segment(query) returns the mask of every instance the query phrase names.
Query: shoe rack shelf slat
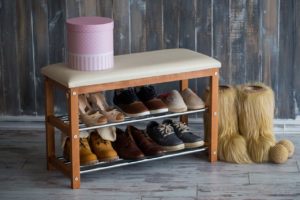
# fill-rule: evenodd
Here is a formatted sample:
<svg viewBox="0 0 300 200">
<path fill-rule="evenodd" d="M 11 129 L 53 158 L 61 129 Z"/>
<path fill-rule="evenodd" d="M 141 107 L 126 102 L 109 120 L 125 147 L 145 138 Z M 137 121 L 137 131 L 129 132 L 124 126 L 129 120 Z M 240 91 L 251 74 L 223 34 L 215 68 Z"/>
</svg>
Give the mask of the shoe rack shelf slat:
<svg viewBox="0 0 300 200">
<path fill-rule="evenodd" d="M 61 171 L 71 179 L 71 189 L 80 188 L 80 174 L 100 170 L 128 165 L 198 152 L 208 149 L 209 161 L 213 162 L 217 161 L 217 133 L 218 127 L 217 108 L 220 62 L 202 54 L 185 49 L 166 49 L 162 50 L 117 56 L 115 56 L 114 69 L 94 72 L 85 72 L 73 70 L 69 68 L 63 63 L 59 63 L 42 68 L 42 73 L 45 77 L 45 115 L 47 170 L 57 169 Z M 109 164 L 101 163 L 91 166 L 80 166 L 79 149 L 79 132 L 96 128 L 100 128 L 100 126 L 94 127 L 85 127 L 80 125 L 78 114 L 78 95 L 83 94 L 138 86 L 150 84 L 155 84 L 176 81 L 180 81 L 180 90 L 187 88 L 189 79 L 200 78 L 206 77 L 210 79 L 209 87 L 211 88 L 210 99 L 210 106 L 205 109 L 183 112 L 185 113 L 170 113 L 159 116 L 154 115 L 146 118 L 126 119 L 124 122 L 107 124 L 101 127 L 133 123 L 141 121 L 152 120 L 167 117 L 180 116 L 181 121 L 188 123 L 188 114 L 199 112 L 206 110 L 210 118 L 209 128 L 211 133 L 208 136 L 207 147 L 187 150 L 171 153 L 161 157 L 153 157 L 138 161 L 130 161 L 120 160 Z M 67 164 L 56 156 L 55 149 L 55 128 L 59 129 L 69 136 L 71 144 L 70 151 L 71 162 Z M 68 115 L 64 118 L 55 115 L 54 108 L 55 104 L 54 99 L 54 90 L 57 88 L 65 92 L 67 98 Z"/>
</svg>

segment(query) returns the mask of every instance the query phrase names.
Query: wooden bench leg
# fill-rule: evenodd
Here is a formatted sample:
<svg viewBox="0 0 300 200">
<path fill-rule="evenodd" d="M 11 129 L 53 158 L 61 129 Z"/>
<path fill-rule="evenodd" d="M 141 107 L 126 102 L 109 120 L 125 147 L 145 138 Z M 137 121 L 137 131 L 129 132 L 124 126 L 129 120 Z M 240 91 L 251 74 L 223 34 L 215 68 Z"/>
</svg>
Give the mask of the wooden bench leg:
<svg viewBox="0 0 300 200">
<path fill-rule="evenodd" d="M 53 125 L 50 124 L 48 120 L 48 117 L 54 114 L 54 107 L 53 84 L 51 84 L 51 81 L 47 78 L 45 78 L 45 117 L 46 137 L 46 150 L 47 166 L 47 170 L 51 170 L 54 169 L 53 165 L 51 165 L 51 158 L 55 157 L 55 139 L 54 134 L 55 134 Z"/>
<path fill-rule="evenodd" d="M 72 189 L 76 189 L 80 188 L 80 168 L 79 147 L 79 139 L 80 141 L 79 132 L 79 125 L 78 104 L 78 94 L 76 90 L 72 89 L 69 92 L 69 99 L 68 103 L 69 107 L 70 129 L 71 152 L 71 187 Z"/>
<path fill-rule="evenodd" d="M 218 112 L 217 114 L 218 106 L 218 98 L 219 78 L 219 71 L 220 70 L 216 69 L 213 75 L 210 79 L 210 86 L 211 90 L 210 95 L 210 106 L 209 110 L 210 120 L 210 125 L 209 123 L 211 134 L 210 132 L 209 151 L 209 158 L 210 162 L 214 162 L 217 161 L 217 154 L 218 134 Z"/>
</svg>

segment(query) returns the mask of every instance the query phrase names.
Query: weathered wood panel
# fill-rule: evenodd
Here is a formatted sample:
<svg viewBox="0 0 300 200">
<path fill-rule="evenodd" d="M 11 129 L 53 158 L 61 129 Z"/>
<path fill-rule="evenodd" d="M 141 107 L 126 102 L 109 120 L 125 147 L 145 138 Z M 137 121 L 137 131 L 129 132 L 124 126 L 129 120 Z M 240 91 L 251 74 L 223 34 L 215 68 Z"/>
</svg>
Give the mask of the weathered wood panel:
<svg viewBox="0 0 300 200">
<path fill-rule="evenodd" d="M 44 113 L 43 104 L 43 80 L 39 73 L 40 68 L 46 64 L 65 61 L 66 40 L 65 27 L 65 19 L 73 17 L 94 15 L 111 17 L 115 20 L 114 35 L 114 46 L 116 55 L 121 54 L 167 48 L 183 47 L 210 55 L 222 61 L 220 82 L 230 84 L 257 81 L 263 81 L 274 89 L 277 103 L 276 116 L 282 118 L 291 118 L 298 114 L 296 109 L 300 107 L 300 101 L 299 60 L 297 53 L 300 49 L 298 20 L 299 1 L 295 0 L 221 0 L 91 0 L 87 1 L 79 0 L 45 1 L 31 0 L 25 2 L 14 0 L 8 1 L 0 0 L 0 40 L 0 95 L 0 115 L 40 115 Z M 192 88 L 200 94 L 207 82 L 204 80 L 190 81 Z M 158 87 L 160 93 L 173 88 L 178 89 L 178 83 L 170 83 Z M 65 102 L 64 94 L 59 94 L 56 102 Z M 59 103 L 56 109 L 60 112 L 64 112 L 62 103 Z"/>
<path fill-rule="evenodd" d="M 3 0 L 0 2 L 1 6 L 0 20 L 1 32 L 1 40 L 0 38 L 2 53 L 2 62 L 1 60 L 2 69 L 1 73 L 2 79 L 3 95 L 1 98 L 3 98 L 2 102 L 4 106 L 4 111 L 3 109 L 2 115 L 18 115 L 22 114 L 21 112 L 20 87 L 20 82 L 19 77 L 23 74 L 20 74 L 20 69 L 18 64 L 17 43 L 17 29 L 18 31 L 17 22 L 17 8 L 16 1 L 9 1 Z M 34 106 L 30 109 L 34 110 Z"/>
<path fill-rule="evenodd" d="M 146 0 L 146 48 L 148 51 L 162 49 L 163 33 L 163 23 L 162 6 L 163 1 L 161 0 Z"/>
<path fill-rule="evenodd" d="M 244 81 L 248 82 L 261 81 L 261 73 L 260 75 L 261 69 L 261 62 L 259 52 L 260 54 L 259 35 L 259 31 L 260 13 L 259 0 L 247 0 L 246 3 L 246 20 L 245 41 L 245 60 L 246 76 L 246 80 Z"/>
<path fill-rule="evenodd" d="M 294 7 L 294 1 L 280 1 L 280 31 L 279 52 L 279 56 L 278 79 L 278 91 L 276 91 L 278 95 L 277 107 L 278 109 L 278 116 L 281 118 L 287 118 L 295 115 L 295 109 L 293 100 L 294 94 L 293 79 L 294 73 L 293 66 L 294 62 L 293 55 L 294 57 L 295 37 L 294 33 L 295 27 L 294 28 L 295 20 L 293 11 Z"/>
<path fill-rule="evenodd" d="M 223 84 L 231 84 L 232 82 L 232 75 L 231 77 L 232 72 L 231 67 L 229 62 L 230 60 L 230 50 L 229 35 L 230 31 L 229 26 L 230 22 L 229 21 L 229 0 L 224 0 L 220 1 L 217 1 L 219 2 L 213 4 L 213 38 L 213 42 L 212 46 L 213 46 L 212 56 L 219 60 L 222 64 L 222 68 L 220 70 L 220 83 Z"/>
<path fill-rule="evenodd" d="M 145 24 L 146 16 L 146 4 L 145 0 L 130 0 L 130 7 L 131 13 L 130 17 L 131 23 L 130 30 L 131 28 L 131 53 L 140 52 L 142 52 L 146 50 L 146 28 Z"/>
<path fill-rule="evenodd" d="M 300 28 L 299 24 L 300 20 L 300 11 L 299 13 L 300 7 L 300 1 L 295 0 L 294 11 L 295 15 L 295 19 L 294 24 L 296 30 L 295 31 L 295 40 L 294 61 L 294 83 L 295 93 L 294 102 L 296 107 L 297 105 L 298 113 L 295 114 L 297 115 L 300 115 L 300 73 L 300 58 L 299 54 L 300 50 Z"/>
<path fill-rule="evenodd" d="M 16 50 L 17 56 L 17 60 L 19 71 L 19 77 L 15 77 L 19 79 L 20 85 L 19 90 L 20 88 L 20 99 L 21 109 L 20 113 L 24 115 L 35 115 L 34 111 L 37 109 L 36 104 L 36 92 L 35 75 L 36 77 L 35 70 L 35 63 L 34 59 L 35 55 L 33 43 L 34 43 L 34 33 L 32 29 L 28 29 L 27 27 L 33 27 L 33 18 L 32 13 L 33 1 L 16 1 L 17 17 L 17 46 Z M 47 26 L 47 22 L 45 25 Z"/>
<path fill-rule="evenodd" d="M 35 78 L 34 79 L 35 103 L 35 115 L 37 111 L 44 111 L 44 90 L 43 85 L 44 80 L 40 72 L 40 69 L 48 64 L 49 64 L 49 47 L 48 14 L 48 5 L 46 0 L 33 0 L 33 6 L 32 11 L 33 23 L 32 28 L 33 26 L 33 31 L 32 35 L 34 39 L 34 46 L 33 44 L 34 52 L 34 65 L 31 67 L 34 73 Z M 64 47 L 59 48 L 57 45 L 54 49 L 63 55 L 64 51 Z M 61 41 L 63 43 L 63 34 L 62 32 Z"/>
<path fill-rule="evenodd" d="M 163 39 L 164 48 L 178 48 L 179 46 L 179 0 L 164 0 L 163 13 L 163 20 L 164 18 L 163 28 L 164 32 Z"/>
<path fill-rule="evenodd" d="M 130 52 L 130 33 L 129 35 L 130 27 L 130 15 L 129 11 L 130 7 L 129 0 L 121 0 L 123 1 L 118 0 L 120 1 L 115 1 L 113 4 L 113 9 L 114 29 L 114 51 L 116 55 L 121 54 L 125 54 Z"/>
</svg>

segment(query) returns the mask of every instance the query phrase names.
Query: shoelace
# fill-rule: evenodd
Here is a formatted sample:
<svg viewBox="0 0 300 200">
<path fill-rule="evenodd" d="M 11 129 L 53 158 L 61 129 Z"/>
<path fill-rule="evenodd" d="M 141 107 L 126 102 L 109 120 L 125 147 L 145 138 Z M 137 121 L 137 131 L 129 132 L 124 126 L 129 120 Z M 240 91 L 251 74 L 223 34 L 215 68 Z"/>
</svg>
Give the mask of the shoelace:
<svg viewBox="0 0 300 200">
<path fill-rule="evenodd" d="M 82 141 L 84 140 L 80 139 L 80 146 L 84 148 L 88 149 L 88 148 L 85 142 Z"/>
<path fill-rule="evenodd" d="M 184 123 L 179 122 L 177 123 L 173 123 L 174 126 L 178 129 L 180 133 L 184 133 L 189 132 L 189 127 Z"/>
<path fill-rule="evenodd" d="M 160 124 L 158 128 L 158 129 L 160 132 L 161 134 L 162 132 L 163 137 L 165 137 L 173 133 L 174 132 L 172 126 L 168 124 Z"/>
</svg>

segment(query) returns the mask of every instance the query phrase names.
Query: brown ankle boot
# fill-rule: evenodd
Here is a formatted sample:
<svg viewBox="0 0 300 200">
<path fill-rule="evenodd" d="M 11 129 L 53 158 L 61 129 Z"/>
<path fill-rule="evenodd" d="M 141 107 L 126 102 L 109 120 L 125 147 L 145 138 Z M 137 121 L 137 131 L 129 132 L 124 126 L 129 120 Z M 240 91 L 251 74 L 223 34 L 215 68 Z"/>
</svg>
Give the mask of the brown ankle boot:
<svg viewBox="0 0 300 200">
<path fill-rule="evenodd" d="M 97 156 L 93 153 L 92 152 L 89 145 L 88 140 L 87 138 L 80 138 L 80 151 L 79 149 L 80 157 L 80 165 L 87 165 L 94 164 L 98 162 Z M 70 138 L 67 138 L 65 142 L 63 154 L 65 159 L 69 161 L 70 161 L 70 153 L 71 145 Z"/>
<path fill-rule="evenodd" d="M 96 154 L 99 161 L 111 161 L 116 160 L 119 158 L 115 150 L 113 149 L 110 141 L 102 139 L 98 132 L 94 131 L 91 133 L 90 134 L 90 138 L 89 140 L 92 151 Z"/>
</svg>

